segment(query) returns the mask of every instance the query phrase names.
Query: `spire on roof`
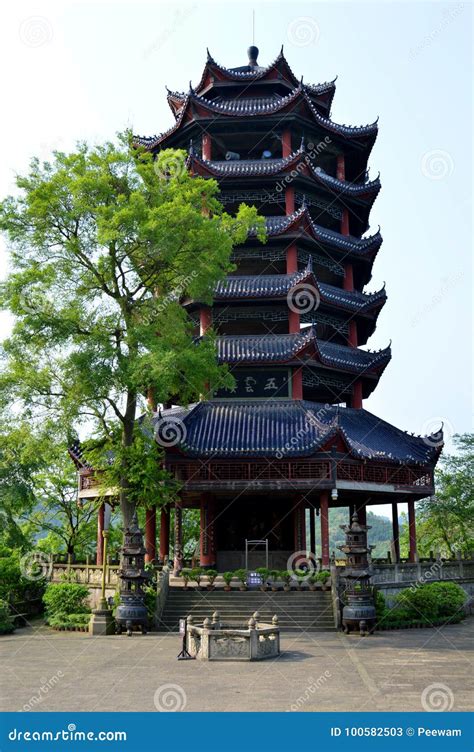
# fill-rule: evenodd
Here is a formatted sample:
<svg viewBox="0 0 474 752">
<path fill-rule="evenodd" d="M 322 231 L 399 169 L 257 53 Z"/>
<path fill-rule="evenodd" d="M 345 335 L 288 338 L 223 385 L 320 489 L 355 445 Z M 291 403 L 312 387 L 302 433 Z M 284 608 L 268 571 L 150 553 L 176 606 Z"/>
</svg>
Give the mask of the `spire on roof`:
<svg viewBox="0 0 474 752">
<path fill-rule="evenodd" d="M 247 52 L 249 60 L 249 66 L 252 67 L 257 67 L 258 65 L 257 61 L 259 53 L 259 49 L 254 45 L 252 45 L 248 48 Z"/>
</svg>

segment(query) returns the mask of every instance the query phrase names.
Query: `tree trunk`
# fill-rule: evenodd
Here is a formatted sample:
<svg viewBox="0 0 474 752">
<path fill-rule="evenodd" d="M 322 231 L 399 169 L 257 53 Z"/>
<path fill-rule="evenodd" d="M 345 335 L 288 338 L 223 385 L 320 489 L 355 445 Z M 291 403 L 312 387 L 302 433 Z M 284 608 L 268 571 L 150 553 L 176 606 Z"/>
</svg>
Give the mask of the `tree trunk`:
<svg viewBox="0 0 474 752">
<path fill-rule="evenodd" d="M 127 395 L 127 401 L 123 424 L 122 444 L 124 448 L 130 447 L 133 443 L 135 422 L 136 404 L 136 393 L 129 391 Z M 130 523 L 136 506 L 128 500 L 128 493 L 129 483 L 127 470 L 128 470 L 126 462 L 124 468 L 125 472 L 122 475 L 120 481 L 120 507 L 122 515 L 124 530 Z"/>
</svg>

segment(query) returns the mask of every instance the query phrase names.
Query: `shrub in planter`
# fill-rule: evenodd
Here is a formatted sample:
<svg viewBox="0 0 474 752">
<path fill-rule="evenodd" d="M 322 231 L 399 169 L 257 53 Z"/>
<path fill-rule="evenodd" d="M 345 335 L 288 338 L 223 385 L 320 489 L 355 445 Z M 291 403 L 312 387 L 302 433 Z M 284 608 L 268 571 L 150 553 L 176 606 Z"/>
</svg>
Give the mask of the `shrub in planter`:
<svg viewBox="0 0 474 752">
<path fill-rule="evenodd" d="M 214 588 L 214 583 L 218 575 L 218 574 L 217 570 L 212 569 L 211 569 L 204 570 L 209 582 L 208 587 L 208 589 L 211 590 Z"/>
<path fill-rule="evenodd" d="M 231 583 L 234 577 L 234 572 L 230 571 L 228 571 L 223 573 L 223 577 L 225 584 L 224 589 L 228 591 L 232 590 L 231 589 Z"/>
<path fill-rule="evenodd" d="M 327 582 L 330 578 L 330 572 L 327 570 L 320 570 L 317 574 L 318 581 L 320 581 L 322 585 L 322 589 L 325 590 L 327 587 Z"/>
<path fill-rule="evenodd" d="M 47 587 L 43 596 L 43 600 L 46 610 L 46 619 L 49 624 L 51 618 L 60 614 L 64 615 L 75 614 L 86 614 L 90 613 L 90 609 L 86 603 L 89 593 L 88 588 L 84 585 L 72 583 L 60 583 L 56 584 L 50 583 Z"/>
<path fill-rule="evenodd" d="M 283 582 L 284 584 L 284 588 L 285 592 L 290 590 L 290 585 L 292 578 L 292 573 L 287 570 L 282 570 L 280 573 L 280 578 Z"/>
<path fill-rule="evenodd" d="M 0 600 L 0 634 L 9 634 L 13 632 L 15 627 L 9 610 L 8 604 L 6 601 Z"/>
<path fill-rule="evenodd" d="M 240 582 L 241 583 L 239 589 L 242 590 L 246 590 L 247 588 L 247 571 L 244 569 L 238 569 L 234 571 L 234 575 Z"/>
<path fill-rule="evenodd" d="M 190 578 L 191 580 L 196 582 L 199 588 L 202 577 L 202 569 L 199 567 L 195 567 L 190 570 Z"/>
<path fill-rule="evenodd" d="M 279 570 L 271 570 L 269 574 L 270 579 L 271 583 L 271 588 L 274 592 L 278 591 L 279 587 L 280 574 Z"/>
<path fill-rule="evenodd" d="M 70 614 L 65 614 L 59 613 L 49 618 L 49 625 L 56 629 L 72 631 L 87 631 L 90 618 L 90 614 L 86 613 Z"/>
<path fill-rule="evenodd" d="M 317 574 L 314 574 L 310 576 L 309 581 L 309 587 L 311 591 L 315 591 L 317 588 L 318 579 Z"/>
<path fill-rule="evenodd" d="M 263 592 L 267 590 L 269 574 L 270 574 L 270 570 L 265 567 L 260 567 L 255 570 L 257 574 L 261 575 L 262 579 L 262 586 L 261 584 L 260 588 Z"/>
<path fill-rule="evenodd" d="M 424 586 L 429 589 L 435 600 L 437 605 L 437 616 L 442 619 L 444 618 L 451 619 L 458 616 L 463 617 L 464 613 L 463 607 L 466 600 L 466 594 L 461 586 L 453 582 L 434 582 Z"/>
<path fill-rule="evenodd" d="M 184 589 L 187 589 L 189 581 L 191 578 L 191 570 L 189 569 L 182 569 L 180 573 L 181 578 L 182 577 L 184 585 Z"/>
</svg>

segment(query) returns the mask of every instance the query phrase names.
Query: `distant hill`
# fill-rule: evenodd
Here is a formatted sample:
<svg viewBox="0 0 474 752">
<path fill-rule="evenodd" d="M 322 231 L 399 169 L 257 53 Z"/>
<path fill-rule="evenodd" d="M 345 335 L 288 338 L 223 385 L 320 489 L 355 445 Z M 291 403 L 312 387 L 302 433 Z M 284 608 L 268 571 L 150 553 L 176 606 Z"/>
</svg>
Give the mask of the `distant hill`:
<svg viewBox="0 0 474 752">
<path fill-rule="evenodd" d="M 392 531 L 392 525 L 391 520 L 383 516 L 377 515 L 370 511 L 367 512 L 367 523 L 371 528 L 368 533 L 368 541 L 370 545 L 376 545 L 372 555 L 376 557 L 385 557 L 390 550 Z M 336 546 L 344 544 L 344 534 L 340 526 L 349 522 L 349 512 L 348 508 L 331 508 L 329 511 L 329 530 L 330 552 L 334 551 L 342 556 Z M 316 519 L 316 531 L 317 553 L 320 557 L 320 531 L 319 518 Z"/>
</svg>

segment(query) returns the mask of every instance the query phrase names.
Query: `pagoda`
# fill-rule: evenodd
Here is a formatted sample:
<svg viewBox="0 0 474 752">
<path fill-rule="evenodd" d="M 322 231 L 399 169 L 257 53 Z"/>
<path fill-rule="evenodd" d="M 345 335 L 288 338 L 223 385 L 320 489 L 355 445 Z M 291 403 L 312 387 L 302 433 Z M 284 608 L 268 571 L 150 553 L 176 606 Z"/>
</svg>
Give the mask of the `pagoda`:
<svg viewBox="0 0 474 752">
<path fill-rule="evenodd" d="M 331 106 L 335 92 L 335 81 L 313 85 L 295 76 L 282 52 L 265 68 L 258 63 L 258 48 L 248 49 L 248 64 L 228 69 L 217 63 L 209 53 L 199 82 L 186 92 L 168 91 L 167 99 L 175 122 L 165 133 L 151 137 L 136 137 L 136 143 L 154 154 L 165 148 L 187 149 L 190 173 L 218 181 L 221 201 L 230 214 L 242 203 L 256 206 L 266 222 L 267 242 L 262 244 L 253 233 L 234 253 L 235 271 L 215 288 L 212 306 L 190 298 L 182 301 L 194 325 L 197 341 L 213 329 L 217 336 L 217 359 L 229 365 L 236 382 L 233 390 L 212 392 L 195 405 L 181 405 L 177 394 L 172 407 L 156 412 L 156 420 L 180 424 L 180 441 L 165 450 L 165 464 L 182 488 L 175 504 L 175 571 L 182 563 L 182 513 L 187 508 L 201 509 L 200 564 L 221 571 L 243 566 L 245 540 L 268 541 L 270 567 L 283 569 L 292 553 L 310 550 L 327 566 L 329 562 L 329 508 L 344 506 L 365 526 L 367 505 L 393 504 L 393 555 L 398 560 L 398 503 L 409 503 L 410 559 L 416 559 L 415 501 L 434 493 L 433 471 L 442 447 L 442 437 L 411 436 L 365 410 L 362 402 L 372 394 L 391 358 L 390 346 L 375 351 L 367 347 L 386 299 L 385 289 L 365 291 L 383 238 L 369 228 L 369 214 L 380 189 L 380 178 L 368 178 L 368 160 L 377 135 L 377 123 L 360 126 L 339 125 L 331 119 Z M 161 509 L 159 559 L 169 557 L 169 510 Z M 149 559 L 155 557 L 155 513 L 148 509 L 145 541 Z M 321 525 L 321 551 L 315 551 L 315 521 Z M 255 553 L 251 566 L 265 563 Z M 84 469 L 85 497 L 89 493 Z"/>
</svg>

